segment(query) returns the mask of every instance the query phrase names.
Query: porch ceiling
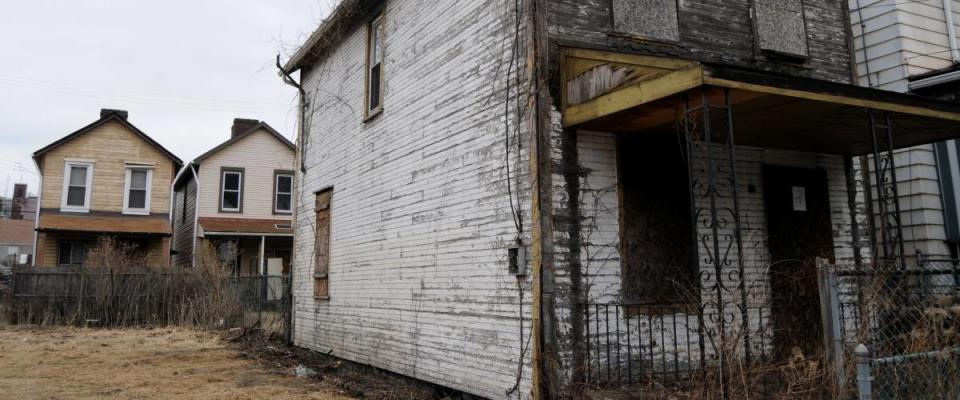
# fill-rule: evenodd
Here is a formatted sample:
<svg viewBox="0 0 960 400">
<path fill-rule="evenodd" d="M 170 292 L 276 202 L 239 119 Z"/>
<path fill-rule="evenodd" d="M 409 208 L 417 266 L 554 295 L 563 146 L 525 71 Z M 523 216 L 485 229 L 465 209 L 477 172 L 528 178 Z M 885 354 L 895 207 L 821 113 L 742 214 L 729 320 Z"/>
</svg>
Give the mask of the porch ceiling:
<svg viewBox="0 0 960 400">
<path fill-rule="evenodd" d="M 564 54 L 563 126 L 622 133 L 661 131 L 675 131 L 675 123 L 686 94 L 709 90 L 719 94 L 718 87 L 730 90 L 736 143 L 743 145 L 849 155 L 865 154 L 872 151 L 868 110 L 890 111 L 894 146 L 900 148 L 960 137 L 960 105 L 919 96 L 745 69 L 680 60 L 575 49 L 567 49 Z"/>
</svg>

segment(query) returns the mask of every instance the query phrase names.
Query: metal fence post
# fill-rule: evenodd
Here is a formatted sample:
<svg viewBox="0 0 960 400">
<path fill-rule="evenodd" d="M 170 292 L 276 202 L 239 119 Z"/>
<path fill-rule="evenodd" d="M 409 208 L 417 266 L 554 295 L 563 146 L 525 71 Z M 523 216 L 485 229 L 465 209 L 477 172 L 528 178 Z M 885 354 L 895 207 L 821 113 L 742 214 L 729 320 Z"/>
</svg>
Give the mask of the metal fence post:
<svg viewBox="0 0 960 400">
<path fill-rule="evenodd" d="M 817 274 L 820 297 L 821 317 L 825 350 L 834 370 L 836 387 L 842 389 L 845 385 L 845 374 L 843 366 L 843 340 L 841 327 L 842 323 L 837 281 L 835 271 L 826 259 L 816 258 Z"/>
<path fill-rule="evenodd" d="M 867 347 L 861 343 L 856 347 L 854 352 L 855 356 L 857 375 L 858 397 L 859 400 L 873 400 L 872 387 L 873 377 L 871 376 L 870 357 L 870 353 Z"/>
</svg>

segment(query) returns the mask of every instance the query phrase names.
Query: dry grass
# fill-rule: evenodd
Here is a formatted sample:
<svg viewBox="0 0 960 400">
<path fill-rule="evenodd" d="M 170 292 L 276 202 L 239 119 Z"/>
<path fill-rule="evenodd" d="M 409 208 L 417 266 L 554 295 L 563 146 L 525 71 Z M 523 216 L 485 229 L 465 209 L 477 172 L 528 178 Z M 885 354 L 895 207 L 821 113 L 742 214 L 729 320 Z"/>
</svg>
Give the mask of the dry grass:
<svg viewBox="0 0 960 400">
<path fill-rule="evenodd" d="M 183 329 L 151 329 L 97 330 L 74 328 L 52 328 L 48 329 L 7 327 L 0 330 L 0 397 L 14 399 L 321 399 L 350 399 L 331 387 L 315 381 L 291 376 L 289 371 L 270 371 L 237 350 L 227 347 L 218 335 Z"/>
</svg>

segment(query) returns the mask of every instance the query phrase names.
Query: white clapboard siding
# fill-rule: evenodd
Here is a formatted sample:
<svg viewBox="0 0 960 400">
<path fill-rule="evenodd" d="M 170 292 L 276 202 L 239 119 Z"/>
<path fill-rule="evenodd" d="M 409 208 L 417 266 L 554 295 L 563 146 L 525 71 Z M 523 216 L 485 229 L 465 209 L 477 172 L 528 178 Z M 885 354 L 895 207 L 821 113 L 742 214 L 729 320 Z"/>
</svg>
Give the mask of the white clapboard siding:
<svg viewBox="0 0 960 400">
<path fill-rule="evenodd" d="M 516 382 L 522 347 L 529 360 L 529 282 L 507 273 L 506 248 L 517 236 L 510 210 L 505 162 L 504 90 L 512 35 L 512 1 L 482 0 L 425 3 L 414 0 L 386 1 L 383 113 L 365 122 L 363 116 L 365 29 L 359 25 L 342 36 L 329 54 L 302 75 L 311 106 L 305 165 L 298 201 L 294 261 L 295 344 L 489 398 L 504 398 Z M 333 187 L 330 209 L 329 300 L 313 299 L 314 193 Z M 515 181 L 510 190 L 520 196 L 525 233 L 530 227 L 525 128 L 518 133 L 510 117 L 511 173 Z M 525 361 L 520 388 L 510 398 L 529 395 L 529 365 Z M 525 150 L 517 154 L 517 136 Z M 521 301 L 518 282 L 524 290 Z"/>
</svg>

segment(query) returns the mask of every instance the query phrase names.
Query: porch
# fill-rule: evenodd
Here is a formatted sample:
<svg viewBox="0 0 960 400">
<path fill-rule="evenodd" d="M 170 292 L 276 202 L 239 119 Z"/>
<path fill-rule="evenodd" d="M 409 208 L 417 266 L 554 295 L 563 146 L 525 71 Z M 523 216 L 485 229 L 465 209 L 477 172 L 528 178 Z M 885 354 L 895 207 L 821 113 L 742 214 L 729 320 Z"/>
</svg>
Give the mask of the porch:
<svg viewBox="0 0 960 400">
<path fill-rule="evenodd" d="M 260 275 L 277 276 L 285 276 L 289 273 L 290 259 L 293 239 L 289 236 L 282 236 L 226 234 L 206 234 L 203 240 L 209 242 L 217 253 L 218 260 L 236 276 L 256 276 Z"/>
<path fill-rule="evenodd" d="M 718 397 L 730 398 L 734 371 L 747 371 L 754 365 L 792 360 L 824 360 L 831 350 L 825 339 L 824 283 L 816 261 L 858 269 L 923 270 L 925 266 L 916 255 L 902 222 L 902 185 L 897 178 L 900 149 L 959 136 L 960 107 L 951 103 L 845 85 L 678 60 L 567 49 L 563 62 L 563 121 L 567 140 L 575 142 L 578 165 L 583 172 L 578 184 L 581 253 L 575 267 L 583 282 L 570 282 L 569 326 L 571 379 L 591 385 L 626 385 L 645 381 L 678 382 L 694 377 L 714 384 Z"/>
</svg>

